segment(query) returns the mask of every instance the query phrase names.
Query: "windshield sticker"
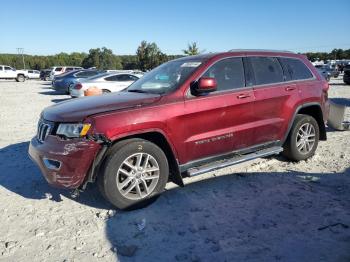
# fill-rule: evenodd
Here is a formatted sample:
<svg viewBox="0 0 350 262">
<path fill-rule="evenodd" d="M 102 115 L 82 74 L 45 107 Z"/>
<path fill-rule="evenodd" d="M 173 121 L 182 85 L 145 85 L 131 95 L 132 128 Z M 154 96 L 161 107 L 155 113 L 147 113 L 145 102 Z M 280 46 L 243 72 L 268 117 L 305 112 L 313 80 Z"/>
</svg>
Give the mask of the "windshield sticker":
<svg viewBox="0 0 350 262">
<path fill-rule="evenodd" d="M 200 62 L 187 62 L 183 64 L 182 63 L 181 67 L 189 67 L 193 68 L 197 67 L 202 63 Z"/>
</svg>

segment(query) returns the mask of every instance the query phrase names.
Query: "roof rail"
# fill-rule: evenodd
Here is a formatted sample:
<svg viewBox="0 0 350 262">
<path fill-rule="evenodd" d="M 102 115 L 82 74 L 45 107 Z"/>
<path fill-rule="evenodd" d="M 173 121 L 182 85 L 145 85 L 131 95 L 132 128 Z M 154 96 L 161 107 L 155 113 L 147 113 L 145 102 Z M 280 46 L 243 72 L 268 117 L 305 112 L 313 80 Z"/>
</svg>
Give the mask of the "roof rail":
<svg viewBox="0 0 350 262">
<path fill-rule="evenodd" d="M 295 53 L 290 51 L 284 50 L 276 50 L 260 49 L 232 49 L 227 52 L 276 52 L 291 53 Z"/>
</svg>

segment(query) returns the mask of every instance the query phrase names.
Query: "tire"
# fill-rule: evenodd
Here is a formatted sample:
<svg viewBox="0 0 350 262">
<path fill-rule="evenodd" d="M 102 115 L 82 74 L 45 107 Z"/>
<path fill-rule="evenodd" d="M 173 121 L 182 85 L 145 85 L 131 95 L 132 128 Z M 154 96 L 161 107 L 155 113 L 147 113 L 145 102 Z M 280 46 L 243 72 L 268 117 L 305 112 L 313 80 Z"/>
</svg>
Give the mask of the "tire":
<svg viewBox="0 0 350 262">
<path fill-rule="evenodd" d="M 317 122 L 312 116 L 306 115 L 298 114 L 295 119 L 289 134 L 286 141 L 284 145 L 283 155 L 287 158 L 293 161 L 298 161 L 305 160 L 313 156 L 318 145 L 319 137 L 319 127 Z"/>
<path fill-rule="evenodd" d="M 68 96 L 70 93 L 70 87 L 74 84 L 70 83 L 67 88 L 65 92 Z"/>
<path fill-rule="evenodd" d="M 24 75 L 18 75 L 16 79 L 17 82 L 24 82 L 25 80 L 25 79 Z"/>
<path fill-rule="evenodd" d="M 169 176 L 169 167 L 167 158 L 163 151 L 156 145 L 146 140 L 140 139 L 128 139 L 115 144 L 106 157 L 100 170 L 101 171 L 97 179 L 98 185 L 102 195 L 112 204 L 119 209 L 128 210 L 145 207 L 151 203 L 163 192 Z M 149 172 L 143 172 L 141 169 L 145 167 L 146 159 L 147 161 L 147 169 L 153 170 Z M 146 187 L 149 191 L 147 193 Z M 139 164 L 137 163 L 140 158 Z"/>
</svg>

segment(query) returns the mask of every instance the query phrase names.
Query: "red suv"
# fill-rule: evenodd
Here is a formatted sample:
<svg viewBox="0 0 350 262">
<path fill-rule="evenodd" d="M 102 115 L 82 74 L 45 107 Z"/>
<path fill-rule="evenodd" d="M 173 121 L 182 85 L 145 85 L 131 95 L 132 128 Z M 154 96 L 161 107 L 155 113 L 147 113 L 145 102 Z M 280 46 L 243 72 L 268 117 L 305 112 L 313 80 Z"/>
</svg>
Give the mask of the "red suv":
<svg viewBox="0 0 350 262">
<path fill-rule="evenodd" d="M 32 139 L 29 149 L 30 156 L 37 163 L 48 182 L 53 185 L 81 191 L 86 187 L 87 183 L 97 181 L 103 195 L 115 206 L 122 209 L 143 203 L 161 193 L 169 179 L 183 187 L 182 177 L 196 175 L 259 157 L 283 153 L 289 160 L 296 161 L 307 159 L 313 155 L 320 140 L 326 140 L 325 122 L 328 115 L 327 93 L 329 85 L 305 57 L 291 52 L 276 51 L 233 50 L 229 52 L 186 57 L 168 62 L 156 68 L 122 92 L 95 97 L 89 97 L 63 102 L 47 108 L 42 112 L 36 137 Z"/>
</svg>

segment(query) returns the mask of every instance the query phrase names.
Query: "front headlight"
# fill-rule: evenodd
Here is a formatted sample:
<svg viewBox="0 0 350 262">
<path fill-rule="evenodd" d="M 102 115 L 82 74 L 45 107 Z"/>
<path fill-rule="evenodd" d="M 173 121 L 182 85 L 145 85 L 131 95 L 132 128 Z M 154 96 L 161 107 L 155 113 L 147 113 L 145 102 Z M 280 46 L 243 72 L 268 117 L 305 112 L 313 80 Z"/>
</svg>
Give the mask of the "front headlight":
<svg viewBox="0 0 350 262">
<path fill-rule="evenodd" d="M 59 125 L 56 134 L 59 135 L 63 135 L 67 137 L 72 138 L 82 137 L 86 135 L 89 130 L 91 126 L 91 124 L 80 124 L 82 123 L 74 124 L 67 124 L 63 123 Z"/>
</svg>

